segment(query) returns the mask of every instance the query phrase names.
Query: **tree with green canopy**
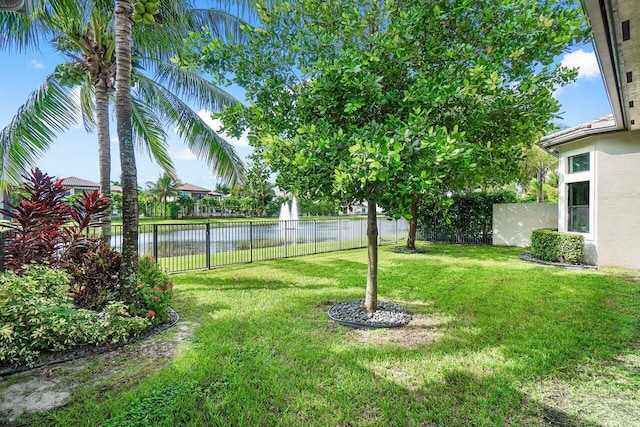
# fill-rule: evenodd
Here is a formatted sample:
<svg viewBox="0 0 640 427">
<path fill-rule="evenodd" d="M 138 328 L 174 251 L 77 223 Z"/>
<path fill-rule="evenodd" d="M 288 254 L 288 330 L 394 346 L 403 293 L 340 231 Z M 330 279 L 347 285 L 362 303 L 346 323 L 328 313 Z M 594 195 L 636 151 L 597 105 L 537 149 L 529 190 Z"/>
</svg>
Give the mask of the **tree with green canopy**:
<svg viewBox="0 0 640 427">
<path fill-rule="evenodd" d="M 18 182 L 21 174 L 54 144 L 56 137 L 82 120 L 87 132 L 97 131 L 101 193 L 110 197 L 110 175 L 111 169 L 109 104 L 114 100 L 116 72 L 114 25 L 114 2 L 110 0 L 44 0 L 36 4 L 33 13 L 27 16 L 7 11 L 0 12 L 0 49 L 21 50 L 40 47 L 48 41 L 65 59 L 29 97 L 10 123 L 0 132 L 0 156 L 3 166 L 0 178 L 4 184 Z M 188 72 L 170 61 L 184 46 L 183 39 L 192 31 L 206 27 L 217 36 L 229 34 L 239 37 L 239 26 L 244 22 L 224 9 L 200 9 L 187 0 L 159 2 L 157 17 L 161 24 L 136 24 L 130 35 L 133 44 L 131 68 L 133 86 L 131 107 L 133 144 L 141 151 L 146 150 L 167 172 L 175 177 L 174 166 L 168 153 L 166 128 L 174 129 L 196 156 L 208 163 L 221 178 L 230 182 L 241 181 L 244 173 L 242 162 L 231 145 L 206 124 L 193 107 L 213 112 L 238 102 L 232 96 L 196 74 Z M 103 235 L 109 236 L 110 215 L 105 215 Z M 243 8 L 246 2 L 233 2 Z"/>
<path fill-rule="evenodd" d="M 204 34 L 192 41 L 193 53 L 182 60 L 184 66 L 195 64 L 212 73 L 218 83 L 232 74 L 234 81 L 246 89 L 249 106 L 228 107 L 221 117 L 231 133 L 239 134 L 243 129 L 251 129 L 250 142 L 261 150 L 270 168 L 277 173 L 278 187 L 307 198 L 315 195 L 330 196 L 345 204 L 358 201 L 368 202 L 368 271 L 364 305 L 370 313 L 377 309 L 377 244 L 376 207 L 381 201 L 391 211 L 408 215 L 416 197 L 490 181 L 496 176 L 513 173 L 523 148 L 547 131 L 559 108 L 552 92 L 576 77 L 576 72 L 555 64 L 553 59 L 586 35 L 582 12 L 577 2 L 560 0 L 424 0 L 369 2 L 357 0 L 306 0 L 259 8 L 262 26 L 244 28 L 250 38 L 248 44 L 231 46 Z"/>
</svg>

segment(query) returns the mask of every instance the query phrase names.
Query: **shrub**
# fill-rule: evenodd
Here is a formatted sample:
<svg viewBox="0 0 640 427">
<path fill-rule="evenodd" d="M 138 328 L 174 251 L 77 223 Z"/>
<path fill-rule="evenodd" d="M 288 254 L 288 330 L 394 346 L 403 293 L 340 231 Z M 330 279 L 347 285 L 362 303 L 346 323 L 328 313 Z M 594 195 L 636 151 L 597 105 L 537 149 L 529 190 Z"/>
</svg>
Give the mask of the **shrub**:
<svg viewBox="0 0 640 427">
<path fill-rule="evenodd" d="M 69 275 L 63 270 L 41 265 L 25 265 L 21 278 L 11 271 L 0 275 L 0 362 L 15 365 L 32 365 L 38 361 L 42 352 L 54 352 L 67 350 L 77 346 L 90 344 L 117 343 L 146 329 L 151 323 L 149 319 L 130 316 L 123 302 L 109 302 L 101 312 L 75 308 L 69 294 Z"/>
<path fill-rule="evenodd" d="M 19 273 L 24 265 L 34 262 L 64 267 L 84 262 L 85 255 L 97 247 L 99 240 L 86 238 L 83 233 L 93 222 L 102 218 L 109 205 L 109 200 L 101 196 L 97 190 L 91 193 L 84 193 L 71 204 L 66 203 L 66 191 L 61 180 L 56 180 L 36 168 L 28 175 L 24 175 L 25 183 L 18 196 L 18 203 L 9 210 L 0 209 L 1 213 L 12 219 L 15 224 L 15 237 L 6 248 L 5 267 Z M 74 226 L 66 226 L 68 222 L 73 222 Z"/>
<path fill-rule="evenodd" d="M 118 296 L 118 287 L 119 273 L 121 261 L 121 254 L 111 249 L 106 242 L 101 242 L 97 247 L 95 251 L 90 251 L 85 255 L 82 263 L 70 265 L 67 269 L 72 276 L 71 285 L 71 295 L 78 307 L 95 310 L 104 308 L 109 301 L 117 300 Z"/>
<path fill-rule="evenodd" d="M 172 291 L 173 285 L 167 273 L 161 270 L 152 256 L 147 255 L 139 258 L 138 269 L 139 289 L 141 306 L 137 311 L 140 316 L 145 316 L 151 319 L 153 325 L 166 322 L 169 317 L 169 310 L 172 299 Z"/>
<path fill-rule="evenodd" d="M 574 264 L 579 264 L 583 262 L 584 252 L 584 237 L 578 234 L 559 232 L 555 229 L 538 229 L 532 231 L 531 240 L 531 256 L 542 260 L 554 262 L 560 262 Z"/>
</svg>

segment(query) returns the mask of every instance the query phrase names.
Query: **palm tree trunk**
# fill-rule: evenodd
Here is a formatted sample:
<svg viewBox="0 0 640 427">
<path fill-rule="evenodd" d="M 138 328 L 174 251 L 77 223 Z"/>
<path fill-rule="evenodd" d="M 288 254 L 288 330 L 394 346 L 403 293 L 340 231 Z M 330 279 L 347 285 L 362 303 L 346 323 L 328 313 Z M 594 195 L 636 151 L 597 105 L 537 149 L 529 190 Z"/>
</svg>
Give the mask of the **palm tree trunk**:
<svg viewBox="0 0 640 427">
<path fill-rule="evenodd" d="M 369 198 L 368 203 L 367 239 L 368 255 L 368 266 L 367 281 L 365 297 L 365 307 L 368 312 L 372 313 L 377 310 L 377 278 L 378 256 L 378 246 L 377 242 L 378 236 L 376 206 L 375 200 Z"/>
<path fill-rule="evenodd" d="M 107 82 L 102 78 L 95 87 L 96 105 L 96 114 L 99 162 L 100 182 L 100 192 L 106 198 L 111 199 L 110 184 L 110 175 L 111 163 L 109 121 L 109 96 Z M 112 205 L 110 204 L 101 223 L 101 234 L 104 241 L 109 242 L 111 234 L 111 221 Z"/>
<path fill-rule="evenodd" d="M 537 173 L 538 189 L 538 203 L 543 203 L 544 201 L 544 186 L 545 178 L 544 174 L 540 171 Z"/>
<path fill-rule="evenodd" d="M 138 252 L 138 233 L 137 174 L 134 149 L 132 138 L 132 109 L 130 89 L 131 79 L 131 49 L 132 27 L 132 0 L 116 0 L 115 40 L 116 44 L 116 83 L 115 100 L 116 116 L 122 174 L 121 181 L 123 189 L 123 206 L 122 257 L 119 281 L 124 300 L 130 304 L 134 304 L 137 284 Z"/>
<path fill-rule="evenodd" d="M 417 250 L 415 245 L 417 232 L 418 212 L 418 199 L 414 198 L 411 205 L 411 212 L 410 212 L 412 216 L 409 225 L 407 241 L 407 249 L 413 251 Z"/>
</svg>

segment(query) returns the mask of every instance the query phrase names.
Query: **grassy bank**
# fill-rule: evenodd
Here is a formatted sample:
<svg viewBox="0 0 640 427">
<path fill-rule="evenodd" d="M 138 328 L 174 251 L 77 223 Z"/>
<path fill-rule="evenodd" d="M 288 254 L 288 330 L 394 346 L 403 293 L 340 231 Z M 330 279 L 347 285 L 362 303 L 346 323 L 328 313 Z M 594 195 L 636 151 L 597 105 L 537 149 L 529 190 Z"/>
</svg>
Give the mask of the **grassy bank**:
<svg viewBox="0 0 640 427">
<path fill-rule="evenodd" d="M 640 274 L 627 271 L 567 271 L 518 261 L 516 248 L 443 245 L 427 245 L 427 254 L 395 254 L 388 248 L 380 249 L 379 298 L 402 303 L 414 313 L 414 321 L 406 328 L 390 330 L 354 330 L 332 324 L 325 313 L 334 302 L 358 299 L 364 295 L 367 251 L 357 250 L 273 261 L 172 276 L 175 282 L 175 306 L 183 321 L 196 324 L 193 336 L 175 358 L 163 359 L 145 372 L 145 353 L 122 360 L 117 382 L 102 381 L 85 371 L 86 383 L 72 389 L 71 404 L 29 421 L 34 425 L 378 425 L 534 425 L 554 423 L 632 425 L 640 412 L 639 350 Z"/>
</svg>

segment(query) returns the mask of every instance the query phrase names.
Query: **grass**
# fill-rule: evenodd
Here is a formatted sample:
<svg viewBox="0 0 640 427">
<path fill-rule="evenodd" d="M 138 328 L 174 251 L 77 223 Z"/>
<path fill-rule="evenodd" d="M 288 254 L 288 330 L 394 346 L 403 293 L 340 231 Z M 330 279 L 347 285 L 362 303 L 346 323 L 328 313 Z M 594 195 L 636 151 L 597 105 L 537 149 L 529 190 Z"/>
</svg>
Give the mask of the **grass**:
<svg viewBox="0 0 640 427">
<path fill-rule="evenodd" d="M 517 261 L 518 248 L 429 245 L 427 254 L 395 254 L 388 248 L 380 249 L 379 298 L 402 303 L 415 314 L 411 326 L 402 329 L 357 331 L 330 323 L 325 312 L 334 303 L 363 297 L 366 269 L 366 250 L 324 254 L 175 275 L 175 307 L 185 321 L 197 323 L 194 334 L 175 359 L 167 359 L 141 376 L 141 356 L 122 359 L 117 384 L 104 382 L 87 372 L 79 372 L 92 380 L 72 390 L 72 402 L 64 408 L 24 421 L 33 425 L 392 425 L 582 425 L 587 424 L 638 425 L 640 410 L 640 353 L 638 348 L 640 305 L 640 273 L 620 270 L 568 271 Z"/>
</svg>

